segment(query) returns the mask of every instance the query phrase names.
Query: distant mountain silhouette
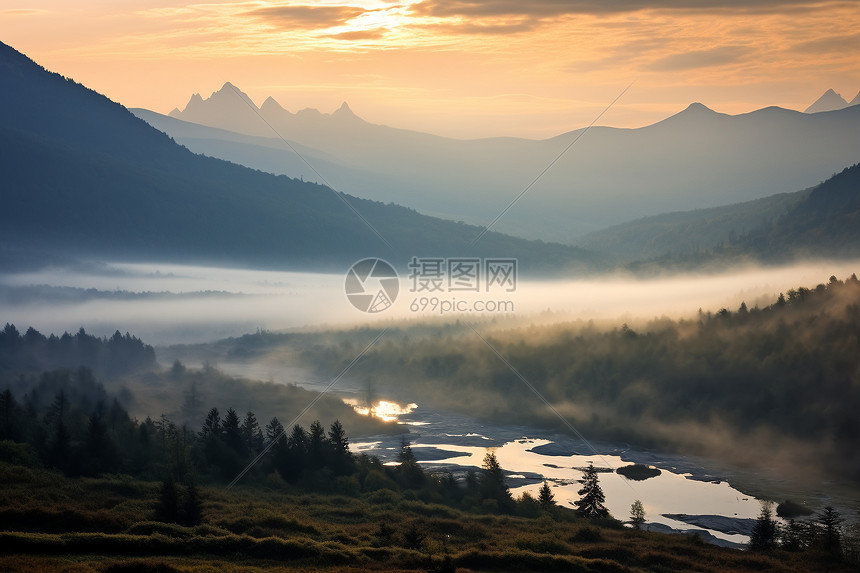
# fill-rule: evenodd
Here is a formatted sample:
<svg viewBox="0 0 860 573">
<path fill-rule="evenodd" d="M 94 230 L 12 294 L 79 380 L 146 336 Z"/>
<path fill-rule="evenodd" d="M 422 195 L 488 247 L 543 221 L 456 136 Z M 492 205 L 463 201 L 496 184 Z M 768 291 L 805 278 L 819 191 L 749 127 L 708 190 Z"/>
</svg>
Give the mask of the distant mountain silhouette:
<svg viewBox="0 0 860 573">
<path fill-rule="evenodd" d="M 520 258 L 521 268 L 558 271 L 587 264 L 589 256 L 579 249 L 518 239 L 490 232 L 473 248 L 468 247 L 479 228 L 422 215 L 407 208 L 339 195 L 320 185 L 268 174 L 221 160 L 196 155 L 107 98 L 57 74 L 49 72 L 5 44 L 0 44 L 0 172 L 3 178 L 0 217 L 0 252 L 21 249 L 73 256 L 94 256 L 124 260 L 154 260 L 263 267 L 341 270 L 362 256 L 385 256 L 402 269 L 410 256 L 496 256 Z M 389 248 L 342 202 L 342 197 L 371 222 L 394 248 Z M 338 117 L 349 115 L 348 109 L 341 109 Z"/>
<path fill-rule="evenodd" d="M 823 95 L 805 110 L 805 113 L 814 113 L 838 110 L 845 108 L 849 105 L 847 101 L 839 94 L 838 94 L 832 89 L 828 89 Z"/>
<path fill-rule="evenodd" d="M 258 108 L 265 122 L 229 86 L 173 115 L 189 121 L 232 131 L 201 135 L 192 139 L 150 112 L 145 119 L 192 149 L 275 173 L 294 174 L 319 182 L 319 178 L 304 166 L 295 171 L 296 159 L 277 135 L 303 147 L 309 161 L 334 188 L 365 198 L 402 204 L 436 216 L 460 219 L 473 224 L 487 224 L 555 159 L 560 158 L 493 228 L 525 237 L 574 243 L 590 232 L 641 217 L 748 201 L 777 193 L 810 187 L 857 159 L 855 152 L 860 146 L 860 108 L 809 114 L 773 107 L 735 116 L 719 113 L 698 102 L 659 123 L 636 129 L 595 127 L 587 131 L 580 129 L 541 141 L 513 138 L 459 140 L 372 124 L 343 109 L 329 114 L 310 109 L 291 114 L 270 97 Z M 262 153 L 261 145 L 277 151 Z"/>
<path fill-rule="evenodd" d="M 796 192 L 779 194 L 753 201 L 716 208 L 665 214 L 629 222 L 588 235 L 582 242 L 582 246 L 613 257 L 616 263 L 633 263 L 633 269 L 652 267 L 686 268 L 710 265 L 731 265 L 743 260 L 761 263 L 781 263 L 810 258 L 852 258 L 860 256 L 860 163 L 843 170 L 812 188 Z"/>
<path fill-rule="evenodd" d="M 577 244 L 581 247 L 611 256 L 616 263 L 623 263 L 660 258 L 687 257 L 709 252 L 716 247 L 738 241 L 753 233 L 769 227 L 780 217 L 792 209 L 810 193 L 810 189 L 791 193 L 782 193 L 751 201 L 718 207 L 688 211 L 667 213 L 635 220 L 588 234 Z"/>
<path fill-rule="evenodd" d="M 779 218 L 762 240 L 752 236 L 746 242 L 752 251 L 776 258 L 786 252 L 799 256 L 812 256 L 853 257 L 860 256 L 860 163 L 845 169 L 811 190 L 808 196 L 785 215 Z"/>
</svg>

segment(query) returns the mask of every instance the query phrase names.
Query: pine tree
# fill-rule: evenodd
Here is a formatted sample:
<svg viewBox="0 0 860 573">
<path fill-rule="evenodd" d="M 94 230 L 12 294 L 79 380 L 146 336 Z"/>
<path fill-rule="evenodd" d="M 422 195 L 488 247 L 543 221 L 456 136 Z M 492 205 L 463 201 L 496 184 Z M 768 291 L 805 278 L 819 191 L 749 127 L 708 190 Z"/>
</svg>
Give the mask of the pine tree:
<svg viewBox="0 0 860 573">
<path fill-rule="evenodd" d="M 401 448 L 398 457 L 400 464 L 397 468 L 396 473 L 398 480 L 403 487 L 409 489 L 418 489 L 423 485 L 425 476 L 423 470 L 418 463 L 408 441 L 401 439 Z"/>
<path fill-rule="evenodd" d="M 202 519 L 202 502 L 199 493 L 193 478 L 187 486 L 186 496 L 182 508 L 183 524 L 187 526 L 194 526 L 200 524 Z"/>
<path fill-rule="evenodd" d="M 224 441 L 233 451 L 241 456 L 245 456 L 246 450 L 240 427 L 241 425 L 239 417 L 234 408 L 228 408 L 222 425 L 223 437 Z"/>
<path fill-rule="evenodd" d="M 762 501 L 761 506 L 761 511 L 751 532 L 749 545 L 752 550 L 767 550 L 776 546 L 778 531 L 777 523 L 774 521 L 772 513 L 772 502 L 768 501 Z"/>
<path fill-rule="evenodd" d="M 497 501 L 499 509 L 505 511 L 509 511 L 513 509 L 513 499 L 504 479 L 504 473 L 494 453 L 489 451 L 485 456 L 483 463 L 483 471 L 480 477 L 480 484 L 482 497 L 486 500 L 488 499 Z"/>
<path fill-rule="evenodd" d="M 172 477 L 168 476 L 163 482 L 160 491 L 158 504 L 156 510 L 156 518 L 160 521 L 174 523 L 177 521 L 179 504 L 178 499 L 178 495 L 174 481 Z"/>
<path fill-rule="evenodd" d="M 345 475 L 351 472 L 353 467 L 353 460 L 351 452 L 349 450 L 349 441 L 345 431 L 338 419 L 331 426 L 328 436 L 332 455 L 332 469 L 336 475 Z"/>
<path fill-rule="evenodd" d="M 636 530 L 640 530 L 642 526 L 645 522 L 645 512 L 644 507 L 641 501 L 636 499 L 631 506 L 630 518 L 630 522 Z"/>
<path fill-rule="evenodd" d="M 308 456 L 310 468 L 315 470 L 324 466 L 326 462 L 327 447 L 327 443 L 325 431 L 323 427 L 319 421 L 315 421 L 311 423 L 308 434 Z"/>
<path fill-rule="evenodd" d="M 266 425 L 265 431 L 265 435 L 266 443 L 270 443 L 276 439 L 285 438 L 284 433 L 284 429 L 277 417 L 273 417 L 271 421 Z"/>
<path fill-rule="evenodd" d="M 780 546 L 784 549 L 790 551 L 800 551 L 806 549 L 809 535 L 808 528 L 803 522 L 799 522 L 794 519 L 790 519 L 787 525 L 784 529 L 781 536 L 781 542 Z"/>
<path fill-rule="evenodd" d="M 217 408 L 213 407 L 208 413 L 203 426 L 199 434 L 200 440 L 205 440 L 210 437 L 219 437 L 222 431 L 220 414 Z"/>
<path fill-rule="evenodd" d="M 842 536 L 841 525 L 843 521 L 838 511 L 831 506 L 826 506 L 822 512 L 816 515 L 815 523 L 818 530 L 818 540 L 822 548 L 835 557 L 841 557 L 842 553 Z"/>
<path fill-rule="evenodd" d="M 288 439 L 279 440 L 278 444 L 276 445 L 275 464 L 279 472 L 284 479 L 289 482 L 295 482 L 301 475 L 307 467 L 308 463 L 308 451 L 309 447 L 307 434 L 301 425 L 295 424 Z"/>
<path fill-rule="evenodd" d="M 543 484 L 539 492 L 539 497 L 538 499 L 539 503 L 544 510 L 549 510 L 555 506 L 555 499 L 547 480 L 544 480 Z"/>
<path fill-rule="evenodd" d="M 257 419 L 252 411 L 248 411 L 244 420 L 240 428 L 244 443 L 249 452 L 256 453 L 261 450 L 263 442 L 262 435 Z"/>
<path fill-rule="evenodd" d="M 13 422 L 19 409 L 11 390 L 7 388 L 0 395 L 0 440 L 5 439 L 15 439 L 17 435 L 15 424 Z"/>
<path fill-rule="evenodd" d="M 589 467 L 584 470 L 584 476 L 582 482 L 583 486 L 577 493 L 582 497 L 573 504 L 577 507 L 577 513 L 581 516 L 587 518 L 602 518 L 610 516 L 608 510 L 604 504 L 605 500 L 605 496 L 599 484 L 598 474 L 592 463 L 589 463 Z"/>
</svg>

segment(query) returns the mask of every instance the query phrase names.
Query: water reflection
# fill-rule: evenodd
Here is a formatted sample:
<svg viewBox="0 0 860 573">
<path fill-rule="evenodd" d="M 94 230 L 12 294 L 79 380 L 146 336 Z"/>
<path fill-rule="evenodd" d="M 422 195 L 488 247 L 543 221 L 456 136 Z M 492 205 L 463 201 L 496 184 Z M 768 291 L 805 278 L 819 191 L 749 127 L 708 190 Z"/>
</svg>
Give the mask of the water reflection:
<svg viewBox="0 0 860 573">
<path fill-rule="evenodd" d="M 432 432 L 433 425 L 422 428 L 422 432 L 429 430 L 426 434 L 408 436 L 415 456 L 427 469 L 449 471 L 457 475 L 481 467 L 486 452 L 493 451 L 506 475 L 512 494 L 516 499 L 526 492 L 536 497 L 544 479 L 548 481 L 559 505 L 573 508 L 573 501 L 578 501 L 582 469 L 591 463 L 606 470 L 598 474 L 606 498 L 606 504 L 612 515 L 621 520 L 628 520 L 632 503 L 640 499 L 645 509 L 647 522 L 679 530 L 701 530 L 723 540 L 741 544 L 748 542 L 748 536 L 690 525 L 666 515 L 679 514 L 703 516 L 725 516 L 724 522 L 755 519 L 760 511 L 758 500 L 733 488 L 726 481 L 703 481 L 696 479 L 689 473 L 675 473 L 664 467 L 659 475 L 643 481 L 633 481 L 613 471 L 638 460 L 639 453 L 628 449 L 607 453 L 584 455 L 576 453 L 560 455 L 561 445 L 547 438 L 522 438 L 499 442 L 486 429 L 481 433 Z M 377 456 L 387 465 L 396 465 L 397 447 L 392 446 L 394 437 L 377 441 L 354 444 L 358 451 Z M 749 522 L 736 521 L 737 529 L 742 530 Z M 611 452 L 604 444 L 600 452 Z M 704 524 L 715 520 L 703 518 Z"/>
</svg>

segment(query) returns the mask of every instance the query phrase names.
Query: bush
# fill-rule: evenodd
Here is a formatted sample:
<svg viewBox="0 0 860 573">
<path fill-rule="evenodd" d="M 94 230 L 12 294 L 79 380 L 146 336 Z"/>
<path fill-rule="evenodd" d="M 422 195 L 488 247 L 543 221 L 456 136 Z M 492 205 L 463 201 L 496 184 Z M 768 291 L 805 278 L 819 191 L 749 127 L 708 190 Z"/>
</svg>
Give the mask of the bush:
<svg viewBox="0 0 860 573">
<path fill-rule="evenodd" d="M 538 537 L 519 539 L 515 542 L 516 547 L 520 549 L 537 553 L 545 553 L 561 555 L 567 555 L 572 553 L 571 548 L 563 542 L 555 538 L 542 536 Z"/>
<path fill-rule="evenodd" d="M 600 530 L 595 527 L 587 526 L 577 530 L 569 540 L 575 542 L 595 542 L 603 540 L 603 536 Z"/>
<path fill-rule="evenodd" d="M 2 440 L 0 443 L 0 459 L 10 464 L 21 466 L 33 466 L 36 459 L 36 454 L 32 445 L 25 443 L 20 443 L 9 440 Z"/>
</svg>

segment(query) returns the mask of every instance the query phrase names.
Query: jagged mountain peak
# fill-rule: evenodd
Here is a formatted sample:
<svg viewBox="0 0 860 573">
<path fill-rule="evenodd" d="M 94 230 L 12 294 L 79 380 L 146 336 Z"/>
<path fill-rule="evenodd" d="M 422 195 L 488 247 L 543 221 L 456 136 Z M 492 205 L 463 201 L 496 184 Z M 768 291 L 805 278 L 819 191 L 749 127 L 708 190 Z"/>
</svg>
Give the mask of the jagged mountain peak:
<svg viewBox="0 0 860 573">
<path fill-rule="evenodd" d="M 830 88 L 811 105 L 805 110 L 805 113 L 814 113 L 837 110 L 848 106 L 848 102 L 839 94 Z"/>
</svg>

